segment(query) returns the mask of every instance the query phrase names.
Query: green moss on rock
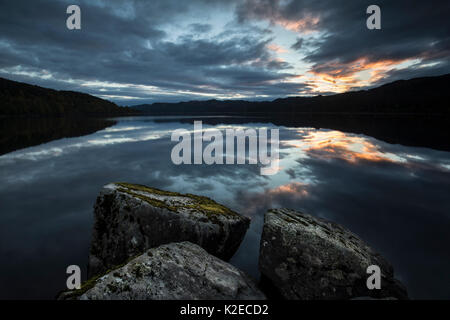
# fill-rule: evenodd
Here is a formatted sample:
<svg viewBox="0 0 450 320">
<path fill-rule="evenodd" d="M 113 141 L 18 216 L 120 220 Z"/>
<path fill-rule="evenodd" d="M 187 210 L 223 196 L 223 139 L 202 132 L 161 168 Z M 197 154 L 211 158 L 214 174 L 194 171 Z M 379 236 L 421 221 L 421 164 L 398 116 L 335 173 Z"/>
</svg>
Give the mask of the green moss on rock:
<svg viewBox="0 0 450 320">
<path fill-rule="evenodd" d="M 124 188 L 118 188 L 118 192 L 126 193 L 141 200 L 146 202 L 155 207 L 163 208 L 167 209 L 171 211 L 175 211 L 176 212 L 177 207 L 171 206 L 166 204 L 166 202 L 156 199 L 147 197 L 141 194 L 136 193 Z"/>
<path fill-rule="evenodd" d="M 138 257 L 143 254 L 139 254 L 129 258 L 126 262 L 123 263 L 113 267 L 109 269 L 103 273 L 95 276 L 89 279 L 81 284 L 80 289 L 72 290 L 66 290 L 61 292 L 58 296 L 64 295 L 64 300 L 68 300 L 75 299 L 94 287 L 98 279 L 99 279 L 109 273 L 119 269 L 123 267 L 127 264 L 134 259 Z M 117 273 L 114 273 L 115 277 Z"/>
<path fill-rule="evenodd" d="M 185 208 L 194 209 L 204 214 L 209 217 L 216 215 L 240 216 L 237 213 L 207 197 L 191 194 L 183 194 L 175 192 L 165 191 L 137 184 L 133 184 L 120 182 L 121 183 L 114 183 L 119 186 L 118 191 L 124 193 L 126 193 L 148 203 L 153 206 L 160 208 L 164 208 L 176 212 L 180 209 Z M 164 196 L 181 197 L 189 198 L 192 202 L 187 204 L 179 203 L 168 203 L 165 201 L 148 197 L 136 192 L 142 192 Z"/>
<path fill-rule="evenodd" d="M 166 191 L 146 186 L 138 184 L 133 184 L 121 182 L 119 183 L 114 183 L 124 188 L 127 188 L 132 190 L 145 192 L 153 194 L 156 194 L 164 196 L 181 196 L 183 195 L 175 192 Z"/>
</svg>

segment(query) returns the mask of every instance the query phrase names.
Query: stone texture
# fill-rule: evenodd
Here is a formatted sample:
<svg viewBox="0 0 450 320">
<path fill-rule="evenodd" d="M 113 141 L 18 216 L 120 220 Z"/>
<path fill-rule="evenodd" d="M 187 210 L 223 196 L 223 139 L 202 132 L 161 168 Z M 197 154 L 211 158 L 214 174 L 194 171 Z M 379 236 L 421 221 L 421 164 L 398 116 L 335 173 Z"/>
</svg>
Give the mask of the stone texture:
<svg viewBox="0 0 450 320">
<path fill-rule="evenodd" d="M 260 247 L 259 267 L 262 274 L 262 282 L 264 286 L 275 291 L 277 296 L 288 299 L 349 299 L 358 297 L 391 298 L 406 299 L 407 293 L 403 286 L 393 278 L 393 268 L 384 258 L 373 250 L 354 234 L 336 223 L 320 219 L 288 209 L 273 209 L 266 212 Z M 368 290 L 366 284 L 367 279 L 370 275 L 366 273 L 368 265 L 379 265 L 382 274 L 381 283 L 381 290 Z"/>
<path fill-rule="evenodd" d="M 160 190 L 143 186 L 124 183 L 107 184 L 103 189 L 98 197 L 94 209 L 94 226 L 90 251 L 88 274 L 89 278 L 123 262 L 132 257 L 143 252 L 147 249 L 171 242 L 189 241 L 198 244 L 210 253 L 224 260 L 230 259 L 239 246 L 249 226 L 250 219 L 238 214 L 208 198 L 189 194 L 182 194 Z"/>
<path fill-rule="evenodd" d="M 66 291 L 58 297 L 62 300 L 70 299 L 91 300 L 161 300 L 184 299 L 220 300 L 265 299 L 264 295 L 250 278 L 233 266 L 209 254 L 199 246 L 188 242 L 167 244 L 151 249 L 122 266 L 112 270 L 105 275 L 92 279 L 84 284 L 81 289 L 74 291 Z"/>
</svg>

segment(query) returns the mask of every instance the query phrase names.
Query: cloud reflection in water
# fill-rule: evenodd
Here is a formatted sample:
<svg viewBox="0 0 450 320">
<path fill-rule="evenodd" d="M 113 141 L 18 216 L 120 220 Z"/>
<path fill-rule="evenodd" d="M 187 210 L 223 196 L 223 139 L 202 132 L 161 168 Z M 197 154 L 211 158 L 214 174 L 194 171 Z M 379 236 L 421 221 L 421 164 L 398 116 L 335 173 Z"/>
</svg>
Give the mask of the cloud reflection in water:
<svg viewBox="0 0 450 320">
<path fill-rule="evenodd" d="M 163 122 L 144 117 L 120 119 L 116 125 L 88 136 L 59 140 L 7 154 L 0 157 L 0 270 L 0 289 L 0 298 L 42 297 L 51 298 L 65 283 L 65 266 L 77 263 L 85 269 L 92 225 L 92 206 L 102 185 L 114 181 L 127 181 L 175 191 L 201 194 L 212 198 L 252 218 L 252 225 L 241 247 L 231 262 L 256 277 L 260 235 L 264 212 L 271 207 L 288 207 L 333 220 L 348 227 L 392 261 L 399 277 L 405 282 L 413 297 L 450 297 L 450 290 L 442 283 L 450 266 L 448 250 L 450 222 L 448 192 L 450 188 L 450 154 L 446 152 L 388 144 L 366 136 L 324 129 L 280 127 L 280 172 L 273 176 L 261 176 L 257 165 L 173 165 L 170 160 L 170 152 L 175 143 L 170 141 L 170 133 L 177 128 L 193 129 L 193 123 L 182 123 L 176 118 Z M 274 128 L 270 123 L 250 123 L 239 128 Z M 222 131 L 231 124 L 216 125 Z M 214 127 L 204 124 L 205 129 Z"/>
</svg>

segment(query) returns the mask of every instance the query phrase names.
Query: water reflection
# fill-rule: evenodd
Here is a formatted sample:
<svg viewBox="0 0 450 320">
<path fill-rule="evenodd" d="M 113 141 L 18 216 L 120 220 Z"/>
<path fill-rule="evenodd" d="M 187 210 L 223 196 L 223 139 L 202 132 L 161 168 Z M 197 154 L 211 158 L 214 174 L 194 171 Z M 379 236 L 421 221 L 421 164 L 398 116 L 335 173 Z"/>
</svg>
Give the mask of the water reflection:
<svg viewBox="0 0 450 320">
<path fill-rule="evenodd" d="M 448 171 L 449 167 L 449 163 L 447 157 L 430 159 L 426 155 L 427 151 L 420 148 L 402 148 L 400 145 L 396 150 L 390 151 L 391 145 L 382 142 L 369 137 L 331 130 L 325 130 L 305 129 L 297 129 L 298 139 L 288 140 L 284 142 L 285 146 L 297 148 L 309 158 L 313 157 L 324 160 L 343 160 L 356 165 L 360 164 L 360 162 L 386 162 L 395 163 L 411 167 L 420 165 L 424 168 L 426 167 L 437 170 Z"/>
<path fill-rule="evenodd" d="M 92 133 L 105 128 L 114 124 L 114 121 L 101 119 L 70 118 L 4 118 L 0 117 L 0 155 L 16 150 L 27 147 L 66 137 L 71 137 L 80 136 Z"/>
<path fill-rule="evenodd" d="M 211 197 L 252 218 L 252 225 L 241 247 L 231 262 L 258 278 L 257 263 L 263 214 L 269 207 L 288 207 L 301 210 L 342 223 L 360 236 L 392 261 L 399 277 L 404 281 L 413 297 L 450 297 L 449 287 L 444 284 L 450 264 L 447 245 L 450 241 L 450 204 L 448 198 L 450 187 L 450 153 L 424 148 L 416 148 L 390 144 L 365 136 L 324 129 L 280 127 L 280 172 L 272 176 L 261 176 L 257 165 L 172 165 L 169 152 L 175 143 L 170 141 L 170 133 L 177 128 L 193 129 L 193 124 L 184 122 L 175 117 L 165 120 L 150 118 L 122 118 L 114 126 L 84 137 L 63 139 L 0 156 L 0 282 L 0 298 L 51 298 L 65 284 L 65 267 L 70 264 L 78 264 L 85 269 L 92 225 L 92 206 L 102 185 L 114 181 L 129 181 L 181 192 L 197 193 Z M 239 118 L 239 128 L 276 128 L 270 123 L 245 123 Z M 235 128 L 228 120 L 215 119 L 216 124 L 203 127 Z"/>
</svg>

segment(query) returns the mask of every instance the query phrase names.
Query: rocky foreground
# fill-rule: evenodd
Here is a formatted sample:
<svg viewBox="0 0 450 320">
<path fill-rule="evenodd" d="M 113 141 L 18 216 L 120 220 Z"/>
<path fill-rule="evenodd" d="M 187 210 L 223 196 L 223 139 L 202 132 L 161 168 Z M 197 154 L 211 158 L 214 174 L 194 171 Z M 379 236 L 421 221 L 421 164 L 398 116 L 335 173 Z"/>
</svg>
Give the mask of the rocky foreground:
<svg viewBox="0 0 450 320">
<path fill-rule="evenodd" d="M 192 299 L 207 300 L 219 299 L 232 300 L 254 300 L 265 299 L 265 295 L 259 290 L 254 282 L 240 270 L 214 256 L 209 254 L 199 246 L 188 242 L 182 242 L 163 245 L 149 250 L 120 267 L 115 268 L 104 275 L 94 279 L 84 285 L 80 290 L 65 293 L 59 298 L 64 299 L 97 300 L 186 300 Z"/>
<path fill-rule="evenodd" d="M 95 206 L 95 220 L 89 260 L 89 280 L 78 290 L 62 292 L 58 299 L 228 299 L 228 300 L 277 298 L 288 299 L 406 299 L 407 293 L 403 286 L 394 278 L 392 266 L 358 237 L 338 224 L 288 209 L 271 209 L 266 213 L 260 248 L 259 266 L 261 274 L 260 287 L 242 271 L 224 261 L 232 257 L 246 233 L 250 220 L 208 198 L 189 194 L 181 194 L 128 183 L 118 183 L 105 186 L 98 197 Z M 378 265 L 381 271 L 381 289 L 369 290 L 366 285 L 367 269 L 371 265 Z"/>
<path fill-rule="evenodd" d="M 188 241 L 199 245 L 209 253 L 225 260 L 230 259 L 238 248 L 250 224 L 250 219 L 240 215 L 208 198 L 195 195 L 170 192 L 144 186 L 125 183 L 106 184 L 98 197 L 94 209 L 95 220 L 90 252 L 88 277 L 91 277 L 103 272 L 150 248 L 173 242 Z"/>
<path fill-rule="evenodd" d="M 338 224 L 295 211 L 286 209 L 272 209 L 266 213 L 261 241 L 259 266 L 263 279 L 273 290 L 272 294 L 287 299 L 348 299 L 360 297 L 407 299 L 406 289 L 394 278 L 392 266 L 379 254 L 375 252 L 357 236 Z M 375 289 L 369 290 L 366 283 L 368 277 L 367 268 L 372 265 L 377 265 L 381 271 L 381 289 Z"/>
</svg>

